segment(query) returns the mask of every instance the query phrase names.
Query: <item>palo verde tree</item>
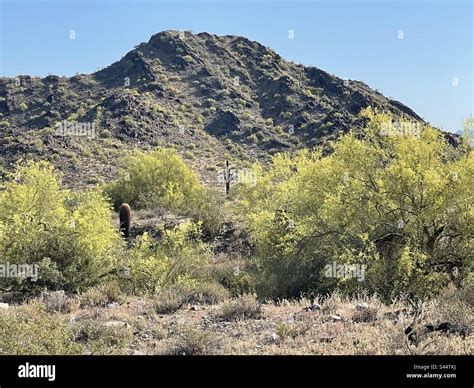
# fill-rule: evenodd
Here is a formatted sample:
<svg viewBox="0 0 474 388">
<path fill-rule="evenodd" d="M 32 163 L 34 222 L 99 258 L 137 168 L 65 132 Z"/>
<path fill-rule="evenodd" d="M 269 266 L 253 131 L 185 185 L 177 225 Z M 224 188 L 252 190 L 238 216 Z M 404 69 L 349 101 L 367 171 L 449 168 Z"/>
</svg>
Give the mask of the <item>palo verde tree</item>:
<svg viewBox="0 0 474 388">
<path fill-rule="evenodd" d="M 249 225 L 257 248 L 256 264 L 260 280 L 260 294 L 271 297 L 289 297 L 312 291 L 325 292 L 337 286 L 351 293 L 365 289 L 379 294 L 387 300 L 403 294 L 413 298 L 426 298 L 435 293 L 449 281 L 461 282 L 473 269 L 473 208 L 474 158 L 470 149 L 454 154 L 440 132 L 426 125 L 411 133 L 389 132 L 393 125 L 389 116 L 367 110 L 362 113 L 368 121 L 367 128 L 362 137 L 351 133 L 332 143 L 333 153 L 323 158 L 321 151 L 302 151 L 291 157 L 284 154 L 275 156 L 270 166 L 265 168 L 258 164 L 254 166 L 258 178 L 256 186 L 240 185 L 241 211 Z M 326 278 L 324 268 L 331 263 L 364 265 L 365 271 L 364 280 L 343 278 Z"/>
<path fill-rule="evenodd" d="M 8 277 L 0 279 L 0 287 L 4 289 L 29 290 L 36 288 L 63 289 L 69 291 L 81 290 L 98 282 L 114 269 L 118 250 L 121 246 L 121 240 L 116 227 L 112 223 L 111 210 L 102 194 L 96 191 L 74 192 L 61 188 L 58 177 L 50 163 L 29 161 L 18 163 L 14 172 L 9 174 L 0 194 L 0 265 L 38 265 L 38 279 L 28 279 L 16 277 Z"/>
</svg>

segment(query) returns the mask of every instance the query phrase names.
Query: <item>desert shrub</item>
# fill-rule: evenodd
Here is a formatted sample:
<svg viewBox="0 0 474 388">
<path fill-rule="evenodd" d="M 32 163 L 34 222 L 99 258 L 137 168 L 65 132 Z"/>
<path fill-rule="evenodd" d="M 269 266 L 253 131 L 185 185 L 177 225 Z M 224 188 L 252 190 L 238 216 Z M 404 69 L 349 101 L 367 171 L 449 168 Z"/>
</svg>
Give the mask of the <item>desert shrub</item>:
<svg viewBox="0 0 474 388">
<path fill-rule="evenodd" d="M 458 334 L 464 337 L 474 332 L 474 307 L 465 301 L 465 294 L 452 286 L 444 289 L 436 299 L 433 305 L 431 315 L 436 322 L 428 322 L 431 323 L 442 323 L 447 322 L 450 327 L 450 331 Z"/>
<path fill-rule="evenodd" d="M 284 340 L 290 338 L 295 338 L 296 334 L 295 330 L 293 326 L 287 323 L 282 322 L 277 324 L 275 330 L 275 334 L 282 340 Z"/>
<path fill-rule="evenodd" d="M 232 321 L 250 319 L 257 319 L 261 318 L 262 314 L 261 305 L 257 300 L 255 295 L 248 294 L 236 298 L 231 300 L 224 303 L 216 313 L 215 316 L 216 319 L 224 321 Z"/>
<path fill-rule="evenodd" d="M 343 297 L 339 291 L 340 290 L 334 290 L 336 291 L 330 293 L 327 297 L 323 299 L 322 303 L 321 310 L 327 314 L 336 314 L 338 311 L 339 307 L 342 303 L 343 299 Z"/>
<path fill-rule="evenodd" d="M 52 313 L 56 312 L 63 313 L 70 313 L 76 311 L 79 307 L 79 300 L 74 296 L 67 296 L 63 290 L 59 290 L 57 291 L 44 291 L 41 293 L 40 300 L 44 303 L 46 311 Z"/>
<path fill-rule="evenodd" d="M 259 139 L 258 138 L 256 134 L 254 133 L 250 135 L 247 138 L 250 142 L 255 143 L 257 143 Z"/>
<path fill-rule="evenodd" d="M 304 150 L 295 155 L 277 154 L 267 169 L 257 163 L 253 168 L 257 176 L 257 185 L 240 185 L 240 211 L 250 228 L 256 248 L 257 290 L 259 296 L 278 298 L 296 297 L 303 293 L 326 293 L 336 288 L 348 293 L 356 293 L 366 289 L 381 296 L 387 302 L 403 293 L 414 299 L 428 300 L 448 283 L 456 267 L 459 282 L 473 271 L 473 210 L 474 156 L 469 150 L 455 158 L 448 158 L 450 148 L 438 130 L 424 126 L 419 136 L 386 135 L 386 126 L 392 125 L 388 115 L 377 115 L 370 111 L 364 111 L 364 117 L 369 123 L 362 139 L 350 133 L 332 144 L 333 152 L 326 157 L 321 150 Z M 341 276 L 326 269 L 333 265 L 358 265 L 366 271 L 360 276 Z"/>
<path fill-rule="evenodd" d="M 255 277 L 253 273 L 249 268 L 245 267 L 241 269 L 237 269 L 233 264 L 222 266 L 216 270 L 213 276 L 221 284 L 227 289 L 231 296 L 235 297 L 241 295 L 247 294 L 255 292 L 256 288 L 256 281 Z"/>
<path fill-rule="evenodd" d="M 268 126 L 273 126 L 273 120 L 272 118 L 268 118 L 266 119 L 265 120 L 265 125 Z"/>
<path fill-rule="evenodd" d="M 186 301 L 184 293 L 182 288 L 174 287 L 167 287 L 157 292 L 153 299 L 153 310 L 158 314 L 169 314 L 173 313 L 177 311 L 184 305 Z"/>
<path fill-rule="evenodd" d="M 29 161 L 17 165 L 15 171 L 9 175 L 4 189 L 0 194 L 0 256 L 5 263 L 23 265 L 37 265 L 37 280 L 32 275 L 28 278 L 5 278 L 1 280 L 2 284 L 17 289 L 62 289 L 68 291 L 80 290 L 97 283 L 113 269 L 116 261 L 116 253 L 121 245 L 121 239 L 111 220 L 111 211 L 104 197 L 97 191 L 72 192 L 61 188 L 57 177 L 50 163 Z"/>
<path fill-rule="evenodd" d="M 352 319 L 354 322 L 361 323 L 368 323 L 377 320 L 377 317 L 378 309 L 373 307 L 368 307 L 366 308 L 356 309 L 352 315 Z"/>
<path fill-rule="evenodd" d="M 184 304 L 205 304 L 210 305 L 217 304 L 224 301 L 229 298 L 229 293 L 224 287 L 217 283 L 211 282 L 207 282 L 205 283 L 199 283 L 193 286 L 174 285 L 166 287 L 156 292 L 153 299 L 153 308 L 156 313 L 161 314 L 168 314 L 173 313 L 180 309 Z"/>
<path fill-rule="evenodd" d="M 186 212 L 196 221 L 201 222 L 202 228 L 204 232 L 208 233 L 212 236 L 216 235 L 219 231 L 225 219 L 226 214 L 223 205 L 223 200 L 216 192 L 204 188 L 202 194 L 196 197 L 193 201 L 189 203 L 189 210 Z"/>
<path fill-rule="evenodd" d="M 126 116 L 124 119 L 125 124 L 130 127 L 134 128 L 138 127 L 138 124 L 134 118 L 130 116 Z"/>
<path fill-rule="evenodd" d="M 186 302 L 190 304 L 204 304 L 211 305 L 220 303 L 228 299 L 230 295 L 228 290 L 218 283 L 212 282 L 207 282 L 198 284 L 190 288 L 185 292 L 186 296 Z"/>
<path fill-rule="evenodd" d="M 75 338 L 77 342 L 83 345 L 87 353 L 94 355 L 104 355 L 123 354 L 133 339 L 132 329 L 128 325 L 118 326 L 107 326 L 106 323 L 98 321 L 89 321 L 80 325 L 75 328 Z"/>
<path fill-rule="evenodd" d="M 187 328 L 180 333 L 176 342 L 168 349 L 167 354 L 172 355 L 199 355 L 210 354 L 218 348 L 218 343 L 213 333 L 198 329 L 191 328 Z"/>
<path fill-rule="evenodd" d="M 79 295 L 80 306 L 98 307 L 102 307 L 106 306 L 111 303 L 122 303 L 125 301 L 125 297 L 119 285 L 115 282 L 108 282 L 91 287 Z"/>
<path fill-rule="evenodd" d="M 156 245 L 146 232 L 142 235 L 136 247 L 129 250 L 124 265 L 129 268 L 129 274 L 122 279 L 123 287 L 128 291 L 134 293 L 153 293 L 165 287 L 173 285 L 192 286 L 209 278 L 209 266 L 211 253 L 208 245 L 200 240 L 201 232 L 199 225 L 189 221 L 172 230 L 164 230 L 163 239 Z"/>
<path fill-rule="evenodd" d="M 47 313 L 43 304 L 36 301 L 24 306 L 3 311 L 0 315 L 0 336 L 2 339 L 0 342 L 0 355 L 64 355 L 81 354 L 83 350 L 82 346 L 74 342 L 75 336 L 74 332 L 68 324 L 68 319 L 62 317 L 55 314 L 53 315 Z"/>
<path fill-rule="evenodd" d="M 277 336 L 277 341 L 283 341 L 289 339 L 295 339 L 296 337 L 305 335 L 311 328 L 315 324 L 310 320 L 297 320 L 299 321 L 289 323 L 281 322 L 277 323 L 275 329 L 275 333 L 278 337 Z"/>
</svg>

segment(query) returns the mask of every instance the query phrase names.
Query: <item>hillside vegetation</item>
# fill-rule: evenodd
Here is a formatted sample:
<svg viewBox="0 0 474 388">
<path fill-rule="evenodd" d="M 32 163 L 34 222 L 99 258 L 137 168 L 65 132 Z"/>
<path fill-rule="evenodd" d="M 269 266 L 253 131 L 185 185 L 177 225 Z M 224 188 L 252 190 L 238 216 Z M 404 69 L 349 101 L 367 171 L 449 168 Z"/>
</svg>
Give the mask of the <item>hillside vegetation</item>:
<svg viewBox="0 0 474 388">
<path fill-rule="evenodd" d="M 242 167 L 256 160 L 267 160 L 274 153 L 325 144 L 326 140 L 335 138 L 353 128 L 363 128 L 366 120 L 357 116 L 361 109 L 368 107 L 389 112 L 395 119 L 404 118 L 423 123 L 422 119 L 408 107 L 386 97 L 359 81 L 342 79 L 314 67 L 307 67 L 286 60 L 269 48 L 240 36 L 218 36 L 205 33 L 193 34 L 189 32 L 163 31 L 151 37 L 149 41 L 139 45 L 114 64 L 92 74 L 78 74 L 72 77 L 49 76 L 40 78 L 25 75 L 14 78 L 0 78 L 0 146 L 3 150 L 0 164 L 4 170 L 11 171 L 11 163 L 21 158 L 48 160 L 64 173 L 64 183 L 70 187 L 81 187 L 112 180 L 119 169 L 123 154 L 136 148 L 147 150 L 157 146 L 174 147 L 212 186 L 217 184 L 215 174 L 209 174 L 207 169 L 221 168 L 227 158 Z M 84 124 L 91 132 L 83 136 L 57 136 L 57 127 L 66 123 Z"/>
<path fill-rule="evenodd" d="M 352 132 L 329 144 L 332 151 L 327 156 L 322 148 L 275 155 L 269 164 L 257 163 L 249 167 L 256 180 L 232 183 L 228 198 L 203 185 L 189 166 L 173 150 L 161 148 L 150 152 L 139 151 L 126 161 L 127 169 L 112 183 L 82 192 L 64 188 L 52 165 L 46 162 L 21 161 L 5 181 L 0 196 L 0 252 L 6 263 L 39 265 L 38 278 L 1 278 L 1 295 L 8 308 L 0 311 L 2 337 L 15 337 L 12 332 L 26 318 L 24 330 L 39 334 L 27 351 L 12 339 L 0 346 L 0 353 L 110 353 L 163 353 L 184 354 L 209 353 L 335 353 L 319 343 L 329 336 L 341 353 L 369 354 L 433 352 L 462 353 L 472 352 L 473 306 L 473 155 L 467 144 L 454 149 L 437 130 L 425 125 L 417 136 L 388 135 L 380 130 L 390 117 L 367 108 L 360 114 L 369 121 L 365 130 Z M 126 242 L 120 235 L 112 207 L 125 199 L 136 209 L 132 237 Z M 221 345 L 229 337 L 246 333 L 256 338 L 240 345 Z M 358 272 L 344 274 L 328 273 L 328 266 L 357 266 Z M 368 345 L 372 336 L 382 336 L 377 344 Z M 201 323 L 192 312 L 202 311 Z M 247 323 L 234 329 L 234 321 Z M 428 348 L 429 339 L 435 339 L 435 346 Z M 308 345 L 296 352 L 302 341 Z M 216 329 L 221 335 L 210 334 Z"/>
</svg>

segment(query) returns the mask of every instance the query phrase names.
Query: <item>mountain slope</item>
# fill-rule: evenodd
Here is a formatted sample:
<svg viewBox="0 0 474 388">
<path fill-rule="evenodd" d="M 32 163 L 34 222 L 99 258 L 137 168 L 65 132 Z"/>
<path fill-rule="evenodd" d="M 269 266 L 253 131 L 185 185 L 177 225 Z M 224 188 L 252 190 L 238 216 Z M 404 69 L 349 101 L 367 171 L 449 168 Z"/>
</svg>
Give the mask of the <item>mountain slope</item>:
<svg viewBox="0 0 474 388">
<path fill-rule="evenodd" d="M 276 152 L 320 144 L 365 123 L 356 114 L 367 106 L 390 112 L 396 117 L 403 117 L 422 122 L 421 118 L 408 107 L 397 101 L 390 100 L 361 82 L 341 79 L 314 67 L 307 67 L 287 61 L 265 46 L 239 36 L 217 36 L 205 33 L 196 34 L 165 31 L 152 36 L 149 41 L 138 46 L 112 65 L 93 74 L 70 77 L 49 76 L 44 78 L 21 76 L 15 79 L 0 78 L 0 126 L 3 169 L 8 169 L 11 162 L 21 157 L 32 157 L 52 160 L 63 173 L 68 186 L 82 186 L 113 177 L 123 151 L 136 147 L 175 146 L 201 174 L 208 183 L 215 183 L 215 174 L 211 173 L 229 158 L 239 165 L 257 159 L 264 159 Z M 56 125 L 64 121 L 94 124 L 94 139 L 55 135 Z"/>
</svg>

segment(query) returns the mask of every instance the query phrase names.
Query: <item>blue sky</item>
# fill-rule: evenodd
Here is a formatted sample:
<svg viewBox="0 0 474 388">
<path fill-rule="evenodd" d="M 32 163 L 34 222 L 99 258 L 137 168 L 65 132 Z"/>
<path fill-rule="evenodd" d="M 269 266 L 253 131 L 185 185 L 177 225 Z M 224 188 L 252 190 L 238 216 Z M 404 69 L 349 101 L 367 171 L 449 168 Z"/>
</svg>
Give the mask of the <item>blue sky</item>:
<svg viewBox="0 0 474 388">
<path fill-rule="evenodd" d="M 117 1 L 109 0 L 83 1 L 1 0 L 0 76 L 15 76 L 21 74 L 44 76 L 48 74 L 71 75 L 78 73 L 90 73 L 119 59 L 140 42 L 147 41 L 152 34 L 168 29 L 242 35 L 271 47 L 282 56 L 295 62 L 315 66 L 341 77 L 363 81 L 373 88 L 408 105 L 433 125 L 452 131 L 460 130 L 464 119 L 473 116 L 474 107 L 473 96 L 473 8 L 471 0 L 399 1 L 366 0 L 362 1 L 279 0 L 201 1 Z M 288 30 L 294 30 L 294 39 L 289 39 Z M 75 39 L 70 39 L 70 30 L 75 30 Z"/>
</svg>

